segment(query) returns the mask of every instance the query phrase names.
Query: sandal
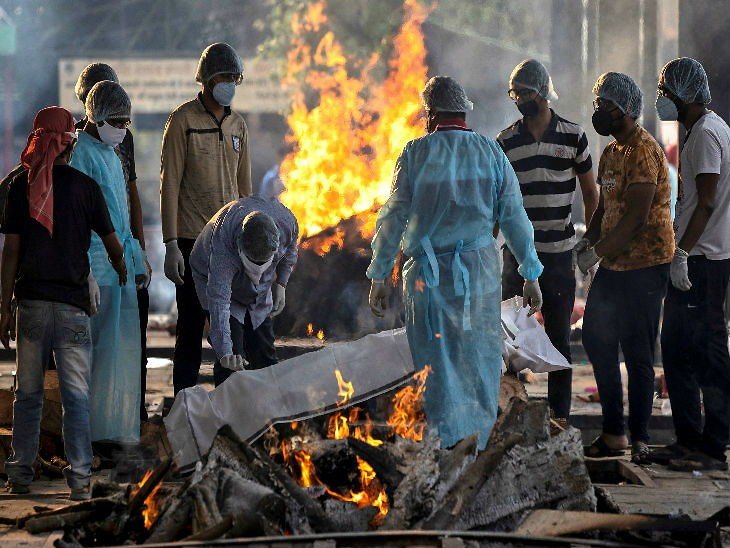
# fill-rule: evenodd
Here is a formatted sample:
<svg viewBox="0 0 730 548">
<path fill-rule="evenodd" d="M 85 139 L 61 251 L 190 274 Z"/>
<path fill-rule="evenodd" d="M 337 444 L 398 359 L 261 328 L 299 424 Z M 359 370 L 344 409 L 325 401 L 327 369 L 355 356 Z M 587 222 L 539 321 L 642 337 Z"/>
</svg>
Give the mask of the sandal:
<svg viewBox="0 0 730 548">
<path fill-rule="evenodd" d="M 594 458 L 615 457 L 619 457 L 624 455 L 624 449 L 616 449 L 609 446 L 602 436 L 598 436 L 591 444 L 591 445 L 585 448 L 584 453 L 586 457 Z"/>
<path fill-rule="evenodd" d="M 648 465 L 653 463 L 651 456 L 651 451 L 648 445 L 644 442 L 636 442 L 632 444 L 631 455 L 631 462 L 635 464 L 642 465 Z"/>
</svg>

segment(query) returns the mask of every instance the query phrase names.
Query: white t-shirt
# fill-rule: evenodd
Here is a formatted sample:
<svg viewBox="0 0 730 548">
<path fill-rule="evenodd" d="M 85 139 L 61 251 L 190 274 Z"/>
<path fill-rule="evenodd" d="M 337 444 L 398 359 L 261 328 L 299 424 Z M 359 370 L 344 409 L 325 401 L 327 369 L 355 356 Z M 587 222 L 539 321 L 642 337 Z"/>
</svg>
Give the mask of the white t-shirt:
<svg viewBox="0 0 730 548">
<path fill-rule="evenodd" d="M 682 239 L 698 201 L 696 182 L 696 176 L 704 173 L 719 174 L 713 212 L 700 238 L 690 252 L 690 255 L 702 255 L 712 260 L 721 260 L 730 258 L 730 129 L 723 119 L 714 112 L 709 112 L 694 124 L 682 150 L 680 162 L 682 185 L 682 194 L 677 202 L 675 224 L 677 244 Z"/>
</svg>

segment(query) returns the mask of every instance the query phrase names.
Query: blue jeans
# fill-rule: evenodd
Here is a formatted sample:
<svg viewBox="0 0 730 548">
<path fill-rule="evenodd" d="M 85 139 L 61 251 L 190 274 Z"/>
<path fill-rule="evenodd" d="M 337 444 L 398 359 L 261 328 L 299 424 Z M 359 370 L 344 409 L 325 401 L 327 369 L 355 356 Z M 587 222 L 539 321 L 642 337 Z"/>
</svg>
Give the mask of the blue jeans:
<svg viewBox="0 0 730 548">
<path fill-rule="evenodd" d="M 90 483 L 92 455 L 89 407 L 91 371 L 91 336 L 89 316 L 81 309 L 65 303 L 36 300 L 23 300 L 18 303 L 17 320 L 17 386 L 13 410 L 13 426 L 12 453 L 6 462 L 6 471 L 11 483 L 29 485 L 33 478 L 32 464 L 36 458 L 38 451 L 44 388 L 44 374 L 49 354 L 53 350 L 58 372 L 63 410 L 63 435 L 66 457 L 70 465 L 63 471 L 70 489 L 83 488 Z"/>
</svg>

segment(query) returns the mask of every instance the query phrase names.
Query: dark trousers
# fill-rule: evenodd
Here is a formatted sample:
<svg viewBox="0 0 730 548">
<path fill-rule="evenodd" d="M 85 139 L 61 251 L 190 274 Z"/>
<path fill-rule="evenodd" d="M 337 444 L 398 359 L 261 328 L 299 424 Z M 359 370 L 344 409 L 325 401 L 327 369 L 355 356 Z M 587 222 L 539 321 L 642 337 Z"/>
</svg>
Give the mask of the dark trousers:
<svg viewBox="0 0 730 548">
<path fill-rule="evenodd" d="M 141 381 L 140 418 L 142 422 L 148 420 L 148 414 L 145 405 L 147 367 L 147 329 L 149 310 L 149 293 L 147 288 L 138 289 L 137 293 L 139 313 L 141 342 L 141 372 L 140 379 Z"/>
<path fill-rule="evenodd" d="M 619 362 L 619 344 L 623 353 L 628 374 L 629 428 L 632 442 L 649 442 L 648 422 L 651 415 L 654 390 L 654 355 L 662 302 L 666 291 L 669 273 L 669 264 L 627 271 L 616 271 L 599 268 L 588 294 L 583 324 L 583 345 L 593 366 L 603 413 L 603 433 L 615 435 L 625 435 L 623 393 Z"/>
<path fill-rule="evenodd" d="M 250 362 L 246 369 L 261 369 L 277 363 L 278 361 L 274 344 L 273 320 L 268 316 L 258 328 L 253 329 L 249 313 L 245 315 L 245 321 L 242 325 L 236 318 L 230 316 L 230 327 L 233 349 L 233 353 L 244 357 Z M 226 380 L 234 371 L 222 367 L 218 359 L 214 365 L 214 379 L 216 387 Z"/>
<path fill-rule="evenodd" d="M 681 291 L 670 285 L 665 304 L 661 343 L 664 371 L 671 403 L 673 421 L 678 442 L 686 447 L 702 450 L 713 457 L 724 461 L 730 428 L 730 358 L 724 312 L 724 307 L 730 275 L 730 259 L 714 261 L 701 256 L 693 256 L 688 259 L 689 278 L 692 284 L 690 291 Z M 705 414 L 705 423 L 703 429 L 700 397 L 701 390 Z"/>
<path fill-rule="evenodd" d="M 576 281 L 572 263 L 572 251 L 556 253 L 538 253 L 538 258 L 544 266 L 544 273 L 538 278 L 543 298 L 542 314 L 546 333 L 552 344 L 571 363 L 570 344 L 569 340 L 572 314 L 574 305 Z M 572 369 L 548 373 L 548 398 L 549 404 L 556 418 L 569 418 L 572 394 Z M 502 295 L 503 299 L 508 299 L 516 295 L 522 296 L 524 280 L 519 274 L 517 261 L 506 246 L 503 252 Z"/>
<path fill-rule="evenodd" d="M 202 340 L 205 321 L 205 314 L 198 300 L 192 275 L 189 259 L 194 243 L 193 239 L 178 238 L 178 244 L 184 259 L 185 272 L 183 277 L 184 283 L 180 286 L 176 286 L 176 298 L 178 313 L 176 329 L 176 339 L 173 360 L 173 381 L 175 394 L 183 389 L 197 384 L 202 355 Z"/>
</svg>

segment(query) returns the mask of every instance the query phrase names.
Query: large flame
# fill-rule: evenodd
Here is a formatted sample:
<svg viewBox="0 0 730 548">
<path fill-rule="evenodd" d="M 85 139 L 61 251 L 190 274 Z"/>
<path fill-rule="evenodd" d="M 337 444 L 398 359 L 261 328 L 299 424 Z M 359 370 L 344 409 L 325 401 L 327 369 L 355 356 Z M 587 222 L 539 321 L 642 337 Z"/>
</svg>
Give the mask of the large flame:
<svg viewBox="0 0 730 548">
<path fill-rule="evenodd" d="M 292 47 L 288 56 L 287 82 L 305 82 L 316 99 L 314 107 L 308 107 L 309 94 L 297 87 L 288 121 L 296 150 L 282 162 L 281 173 L 288 186 L 281 199 L 297 217 L 303 236 L 312 235 L 358 213 L 382 204 L 388 198 L 395 161 L 406 142 L 422 135 L 420 92 L 427 77 L 426 55 L 422 25 L 429 12 L 415 0 L 404 0 L 404 21 L 393 41 L 393 50 L 384 82 L 378 81 L 373 70 L 381 60 L 375 55 L 361 62 L 348 61 L 337 38 L 326 29 L 325 1 L 312 4 L 304 14 L 292 19 Z M 329 241 L 321 243 L 315 251 L 324 254 L 335 246 L 342 246 L 343 235 L 335 233 Z M 374 233 L 374 212 L 360 230 L 367 239 Z M 322 36 L 314 49 L 309 44 L 312 38 Z"/>
</svg>

